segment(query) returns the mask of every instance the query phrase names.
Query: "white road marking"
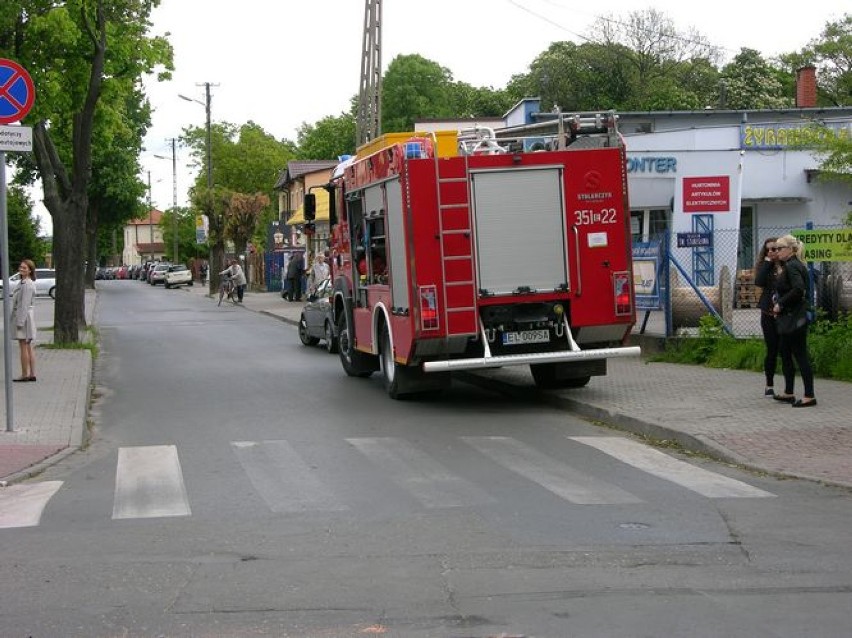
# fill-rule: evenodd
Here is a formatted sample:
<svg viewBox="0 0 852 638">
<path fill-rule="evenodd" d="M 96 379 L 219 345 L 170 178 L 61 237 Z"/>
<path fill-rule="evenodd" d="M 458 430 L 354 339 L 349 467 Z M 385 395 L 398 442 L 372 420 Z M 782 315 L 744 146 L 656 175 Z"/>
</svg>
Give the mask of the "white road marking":
<svg viewBox="0 0 852 638">
<path fill-rule="evenodd" d="M 427 508 L 447 508 L 479 505 L 494 502 L 493 498 L 469 481 L 452 473 L 440 463 L 406 440 L 390 437 L 379 437 L 375 438 L 351 438 L 347 441 L 383 470 L 389 473 L 393 481 L 408 491 Z"/>
<path fill-rule="evenodd" d="M 119 449 L 116 473 L 116 483 L 112 519 L 154 518 L 161 517 L 189 516 L 191 512 L 176 447 L 172 445 L 156 446 L 123 447 Z"/>
<path fill-rule="evenodd" d="M 0 529 L 38 526 L 43 512 L 49 500 L 59 489 L 63 485 L 63 481 L 43 481 L 45 482 L 17 484 L 0 489 Z"/>
<path fill-rule="evenodd" d="M 317 476 L 317 472 L 304 462 L 297 452 L 288 442 L 281 440 L 259 441 L 247 441 L 231 442 L 232 448 L 252 484 L 271 510 L 278 513 L 313 511 L 341 511 L 349 508 L 340 503 L 333 493 Z"/>
<path fill-rule="evenodd" d="M 562 498 L 576 504 L 591 505 L 626 504 L 643 502 L 639 498 L 611 484 L 595 479 L 568 466 L 564 463 L 542 453 L 512 438 L 511 437 L 461 437 L 469 444 L 496 462 L 510 470 L 538 484 Z"/>
<path fill-rule="evenodd" d="M 774 497 L 775 495 L 742 482 L 704 469 L 674 458 L 644 444 L 630 439 L 619 437 L 568 437 L 572 440 L 595 448 L 625 463 L 658 477 L 675 483 L 709 498 L 757 498 Z"/>
</svg>

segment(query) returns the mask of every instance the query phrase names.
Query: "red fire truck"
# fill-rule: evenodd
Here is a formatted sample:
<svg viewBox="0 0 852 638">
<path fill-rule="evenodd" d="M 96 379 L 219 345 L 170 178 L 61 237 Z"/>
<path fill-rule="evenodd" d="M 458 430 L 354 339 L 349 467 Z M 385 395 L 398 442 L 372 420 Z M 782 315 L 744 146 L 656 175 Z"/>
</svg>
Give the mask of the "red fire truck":
<svg viewBox="0 0 852 638">
<path fill-rule="evenodd" d="M 639 348 L 624 345 L 634 321 L 631 251 L 624 148 L 613 113 L 569 118 L 567 128 L 554 137 L 497 138 L 492 131 L 481 129 L 454 137 L 451 149 L 437 135 L 386 136 L 337 168 L 329 184 L 334 317 L 338 350 L 343 368 L 349 376 L 366 376 L 380 370 L 388 393 L 394 398 L 445 387 L 452 371 L 528 364 L 538 387 L 583 387 L 593 375 L 605 375 L 607 358 L 639 355 Z M 305 196 L 305 218 L 310 218 L 316 204 L 312 193 Z"/>
</svg>

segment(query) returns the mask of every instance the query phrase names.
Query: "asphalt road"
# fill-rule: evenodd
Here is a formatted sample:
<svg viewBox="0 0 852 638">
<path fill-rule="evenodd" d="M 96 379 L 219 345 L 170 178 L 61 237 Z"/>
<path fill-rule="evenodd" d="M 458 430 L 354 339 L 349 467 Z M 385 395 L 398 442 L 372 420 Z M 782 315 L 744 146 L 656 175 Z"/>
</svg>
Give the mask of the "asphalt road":
<svg viewBox="0 0 852 638">
<path fill-rule="evenodd" d="M 852 632 L 852 499 L 847 491 L 796 481 L 780 481 L 695 458 L 651 449 L 616 432 L 549 407 L 458 383 L 438 398 L 404 402 L 388 400 L 378 379 L 347 379 L 334 355 L 300 345 L 295 328 L 271 318 L 180 291 L 119 280 L 100 286 L 97 316 L 102 349 L 95 369 L 96 403 L 92 411 L 93 444 L 32 481 L 43 486 L 46 505 L 37 526 L 0 530 L 0 635 L 14 637 L 400 636 L 409 637 L 847 636 Z"/>
</svg>

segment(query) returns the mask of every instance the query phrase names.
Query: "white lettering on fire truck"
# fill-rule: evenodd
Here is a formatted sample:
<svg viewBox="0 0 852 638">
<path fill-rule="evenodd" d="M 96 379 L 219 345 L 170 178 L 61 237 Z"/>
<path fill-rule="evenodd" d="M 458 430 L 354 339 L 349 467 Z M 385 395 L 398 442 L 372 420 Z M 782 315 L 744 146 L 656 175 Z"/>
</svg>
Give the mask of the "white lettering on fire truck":
<svg viewBox="0 0 852 638">
<path fill-rule="evenodd" d="M 613 192 L 594 192 L 592 193 L 582 193 L 578 194 L 578 199 L 583 200 L 596 201 L 613 198 Z"/>
</svg>

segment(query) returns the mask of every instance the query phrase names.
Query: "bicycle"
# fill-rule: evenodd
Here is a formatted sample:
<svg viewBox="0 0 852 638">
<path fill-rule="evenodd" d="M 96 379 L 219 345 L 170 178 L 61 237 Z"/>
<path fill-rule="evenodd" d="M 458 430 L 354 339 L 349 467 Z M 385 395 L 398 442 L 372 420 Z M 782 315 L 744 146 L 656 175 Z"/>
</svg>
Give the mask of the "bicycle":
<svg viewBox="0 0 852 638">
<path fill-rule="evenodd" d="M 221 306 L 223 299 L 227 297 L 232 303 L 237 304 L 236 293 L 236 288 L 232 280 L 229 276 L 223 276 L 220 285 L 219 289 L 218 306 Z"/>
</svg>

